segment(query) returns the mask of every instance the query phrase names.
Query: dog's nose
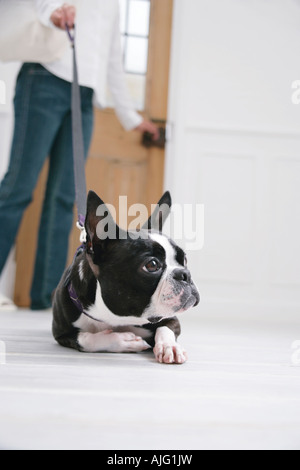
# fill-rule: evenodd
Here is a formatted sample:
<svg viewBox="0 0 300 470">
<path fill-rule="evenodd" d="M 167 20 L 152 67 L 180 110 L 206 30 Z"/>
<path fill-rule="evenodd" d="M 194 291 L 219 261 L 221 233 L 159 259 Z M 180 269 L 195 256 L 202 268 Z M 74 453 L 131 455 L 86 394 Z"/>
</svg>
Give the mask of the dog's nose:
<svg viewBox="0 0 300 470">
<path fill-rule="evenodd" d="M 191 274 L 189 270 L 185 269 L 182 269 L 178 268 L 180 269 L 175 269 L 173 272 L 173 278 L 177 281 L 183 281 L 189 283 L 191 282 Z"/>
</svg>

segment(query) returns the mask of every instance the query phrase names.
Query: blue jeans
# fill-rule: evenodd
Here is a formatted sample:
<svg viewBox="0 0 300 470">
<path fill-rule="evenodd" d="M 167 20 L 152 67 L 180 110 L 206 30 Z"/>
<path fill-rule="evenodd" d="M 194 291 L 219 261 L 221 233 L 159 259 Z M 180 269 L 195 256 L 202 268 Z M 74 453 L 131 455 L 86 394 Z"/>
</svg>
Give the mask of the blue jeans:
<svg viewBox="0 0 300 470">
<path fill-rule="evenodd" d="M 68 250 L 68 241 L 73 219 L 73 209 L 75 196 L 72 149 L 71 116 L 71 84 L 55 76 L 38 64 L 24 64 L 18 76 L 14 101 L 15 111 L 15 127 L 8 170 L 0 186 L 0 273 L 3 268 L 16 237 L 24 211 L 31 201 L 33 192 L 39 175 L 47 156 L 49 156 L 49 172 L 40 225 L 34 273 L 31 292 L 31 309 L 43 309 L 51 306 L 51 294 L 56 287 L 65 268 Z M 92 104 L 93 90 L 82 86 L 81 92 L 85 154 L 87 156 L 93 129 L 93 108 Z"/>
</svg>

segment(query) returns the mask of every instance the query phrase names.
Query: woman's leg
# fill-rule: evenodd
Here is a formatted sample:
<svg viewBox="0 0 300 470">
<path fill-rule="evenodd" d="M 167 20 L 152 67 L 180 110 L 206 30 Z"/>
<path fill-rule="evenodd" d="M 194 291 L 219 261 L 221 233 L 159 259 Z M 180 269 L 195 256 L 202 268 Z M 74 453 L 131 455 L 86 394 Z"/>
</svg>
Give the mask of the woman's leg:
<svg viewBox="0 0 300 470">
<path fill-rule="evenodd" d="M 21 220 L 25 209 L 31 201 L 32 193 L 37 181 L 40 171 L 49 152 L 60 125 L 63 114 L 62 105 L 57 106 L 57 102 L 53 97 L 55 90 L 55 85 L 52 80 L 49 81 L 49 73 L 38 64 L 24 64 L 18 76 L 14 103 L 15 109 L 15 120 L 14 133 L 11 150 L 9 167 L 0 187 L 0 273 L 6 262 L 10 250 L 14 243 Z"/>
<path fill-rule="evenodd" d="M 39 232 L 38 244 L 34 274 L 31 292 L 31 308 L 35 310 L 51 307 L 51 295 L 58 284 L 66 266 L 68 251 L 68 242 L 73 220 L 73 211 L 75 195 L 73 161 L 71 111 L 66 116 L 50 152 L 50 162 L 48 179 Z M 82 113 L 85 155 L 87 157 L 93 129 L 93 112 L 92 99 L 93 93 L 90 89 L 81 86 Z"/>
</svg>

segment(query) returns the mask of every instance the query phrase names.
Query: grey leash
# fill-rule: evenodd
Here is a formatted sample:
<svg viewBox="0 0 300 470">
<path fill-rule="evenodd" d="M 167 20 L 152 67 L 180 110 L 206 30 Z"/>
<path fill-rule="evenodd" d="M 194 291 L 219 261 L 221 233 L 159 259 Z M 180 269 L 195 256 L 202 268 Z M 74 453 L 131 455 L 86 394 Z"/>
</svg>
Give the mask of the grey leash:
<svg viewBox="0 0 300 470">
<path fill-rule="evenodd" d="M 71 33 L 69 28 L 66 24 L 66 29 L 72 46 L 73 54 L 73 71 L 72 94 L 71 102 L 72 116 L 72 133 L 73 155 L 74 176 L 75 186 L 76 201 L 78 220 L 77 226 L 82 230 L 81 242 L 84 242 L 85 234 L 84 228 L 85 224 L 87 191 L 86 186 L 85 161 L 84 154 L 84 145 L 82 125 L 82 119 L 81 102 L 80 89 L 78 79 L 78 72 L 76 56 L 75 37 Z"/>
</svg>

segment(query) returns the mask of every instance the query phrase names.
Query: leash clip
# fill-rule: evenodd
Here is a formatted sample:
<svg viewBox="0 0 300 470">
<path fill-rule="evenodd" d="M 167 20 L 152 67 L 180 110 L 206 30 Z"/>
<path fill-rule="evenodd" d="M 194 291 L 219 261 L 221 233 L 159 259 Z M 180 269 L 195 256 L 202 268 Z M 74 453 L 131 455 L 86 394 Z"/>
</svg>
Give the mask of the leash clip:
<svg viewBox="0 0 300 470">
<path fill-rule="evenodd" d="M 86 243 L 87 239 L 87 235 L 84 225 L 83 227 L 79 221 L 77 221 L 76 225 L 79 230 L 81 231 L 80 236 L 80 242 L 82 243 Z"/>
</svg>

